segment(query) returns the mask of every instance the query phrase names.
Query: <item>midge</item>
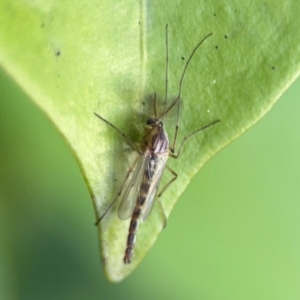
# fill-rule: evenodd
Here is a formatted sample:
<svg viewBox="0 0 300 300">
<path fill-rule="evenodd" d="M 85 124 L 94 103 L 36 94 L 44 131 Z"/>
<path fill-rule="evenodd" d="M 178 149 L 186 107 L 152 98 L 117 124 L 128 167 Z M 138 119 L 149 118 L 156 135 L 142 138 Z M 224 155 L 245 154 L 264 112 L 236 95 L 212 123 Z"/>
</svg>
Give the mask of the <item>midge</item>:
<svg viewBox="0 0 300 300">
<path fill-rule="evenodd" d="M 116 197 L 102 216 L 98 219 L 96 224 L 99 223 L 119 197 L 122 196 L 121 203 L 118 212 L 120 219 L 125 220 L 131 217 L 125 252 L 123 260 L 125 264 L 129 264 L 132 258 L 139 221 L 144 222 L 148 217 L 152 209 L 154 203 L 154 199 L 157 198 L 165 219 L 163 224 L 166 224 L 166 218 L 160 198 L 163 193 L 177 178 L 177 173 L 170 168 L 166 164 L 168 157 L 178 158 L 186 141 L 199 132 L 219 122 L 221 120 L 216 120 L 203 127 L 196 130 L 184 138 L 179 147 L 177 154 L 175 154 L 176 144 L 179 127 L 181 94 L 183 80 L 188 66 L 194 54 L 203 42 L 213 34 L 211 33 L 204 37 L 196 46 L 190 55 L 183 70 L 179 83 L 178 97 L 167 107 L 168 87 L 168 25 L 166 25 L 166 75 L 165 88 L 164 109 L 162 113 L 158 116 L 156 105 L 156 94 L 154 94 L 154 117 L 149 118 L 146 122 L 145 134 L 139 146 L 135 144 L 120 130 L 111 123 L 96 113 L 94 114 L 122 135 L 131 148 L 139 154 L 133 165 L 128 172 L 122 185 Z M 177 106 L 177 121 L 175 131 L 174 139 L 171 145 L 170 145 L 167 133 L 164 128 L 164 119 L 167 114 L 174 106 Z M 173 177 L 162 189 L 158 194 L 158 188 L 165 168 L 170 171 Z"/>
</svg>

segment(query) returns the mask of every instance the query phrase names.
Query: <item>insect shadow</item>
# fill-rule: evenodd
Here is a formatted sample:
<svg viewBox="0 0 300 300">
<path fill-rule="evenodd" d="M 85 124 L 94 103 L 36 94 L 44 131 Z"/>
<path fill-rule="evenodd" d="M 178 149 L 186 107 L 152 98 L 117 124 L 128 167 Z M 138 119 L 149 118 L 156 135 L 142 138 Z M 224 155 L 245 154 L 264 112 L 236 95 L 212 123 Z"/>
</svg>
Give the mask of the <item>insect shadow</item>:
<svg viewBox="0 0 300 300">
<path fill-rule="evenodd" d="M 163 111 L 159 112 L 157 108 L 157 97 L 155 92 L 153 95 L 153 116 L 148 118 L 145 125 L 145 132 L 141 142 L 139 145 L 135 143 L 122 131 L 110 122 L 95 112 L 96 116 L 120 134 L 126 142 L 138 155 L 131 167 L 130 167 L 116 196 L 101 217 L 97 220 L 96 225 L 104 218 L 106 214 L 115 203 L 120 196 L 122 201 L 119 206 L 118 213 L 120 219 L 125 220 L 131 217 L 123 261 L 126 264 L 131 263 L 139 222 L 145 222 L 152 210 L 155 198 L 159 206 L 164 221 L 163 222 L 166 226 L 166 216 L 160 198 L 164 192 L 178 177 L 177 173 L 166 164 L 169 157 L 177 159 L 180 155 L 185 143 L 192 137 L 203 130 L 221 121 L 219 119 L 215 120 L 208 124 L 197 129 L 188 135 L 184 137 L 177 149 L 176 145 L 180 122 L 181 93 L 183 81 L 189 64 L 195 53 L 205 40 L 213 34 L 211 33 L 205 36 L 196 46 L 190 55 L 187 60 L 180 79 L 178 94 L 170 104 L 167 104 L 168 96 L 168 23 L 165 28 L 166 36 L 166 66 L 165 93 L 163 107 Z M 164 121 L 166 116 L 172 109 L 176 109 L 176 122 L 173 140 L 170 144 L 167 132 L 164 127 Z M 158 191 L 164 169 L 167 169 L 173 177 Z"/>
</svg>

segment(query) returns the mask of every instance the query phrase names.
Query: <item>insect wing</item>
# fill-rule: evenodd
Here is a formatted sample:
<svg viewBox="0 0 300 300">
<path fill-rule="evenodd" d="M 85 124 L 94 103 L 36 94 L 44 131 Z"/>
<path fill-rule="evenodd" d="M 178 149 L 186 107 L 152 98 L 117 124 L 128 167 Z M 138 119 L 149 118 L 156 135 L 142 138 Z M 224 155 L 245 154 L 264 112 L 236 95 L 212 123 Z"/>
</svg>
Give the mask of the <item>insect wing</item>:
<svg viewBox="0 0 300 300">
<path fill-rule="evenodd" d="M 123 196 L 119 207 L 118 214 L 120 219 L 125 220 L 131 217 L 133 211 L 138 197 L 142 180 L 147 159 L 143 157 L 141 157 L 129 183 L 125 191 Z"/>
<path fill-rule="evenodd" d="M 152 173 L 151 181 L 149 189 L 147 198 L 144 204 L 141 214 L 141 218 L 144 223 L 152 211 L 152 210 L 155 198 L 162 176 L 165 167 L 166 161 L 166 157 L 161 157 L 156 163 L 156 168 L 151 172 L 150 170 L 147 172 Z M 147 168 L 151 169 L 150 163 L 150 159 L 147 164 Z"/>
</svg>

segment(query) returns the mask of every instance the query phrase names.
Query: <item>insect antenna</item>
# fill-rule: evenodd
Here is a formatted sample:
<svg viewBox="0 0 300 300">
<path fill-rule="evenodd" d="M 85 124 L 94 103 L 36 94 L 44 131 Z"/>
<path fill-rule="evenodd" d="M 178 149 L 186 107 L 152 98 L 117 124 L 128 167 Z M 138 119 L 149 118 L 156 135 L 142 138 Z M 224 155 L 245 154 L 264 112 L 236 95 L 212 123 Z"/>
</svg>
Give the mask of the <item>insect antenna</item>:
<svg viewBox="0 0 300 300">
<path fill-rule="evenodd" d="M 154 117 L 157 118 L 157 114 L 156 99 L 156 93 L 154 93 L 153 109 L 154 111 Z"/>
<path fill-rule="evenodd" d="M 162 116 L 162 121 L 164 121 L 164 118 L 166 114 L 167 110 L 167 106 L 168 90 L 168 71 L 169 59 L 168 42 L 168 24 L 166 24 L 165 31 L 166 36 L 165 41 L 166 56 L 165 75 L 165 93 L 164 106 L 164 110 Z"/>
<path fill-rule="evenodd" d="M 190 62 L 197 50 L 207 38 L 211 36 L 214 33 L 210 33 L 204 37 L 196 46 L 190 55 L 186 63 L 181 77 L 179 83 L 179 89 L 177 98 L 173 102 L 165 111 L 164 114 L 167 114 L 177 103 L 177 119 L 176 123 L 175 134 L 172 147 L 170 148 L 174 149 L 178 133 L 179 126 L 180 110 L 181 94 L 183 81 L 188 67 Z"/>
<path fill-rule="evenodd" d="M 176 101 L 180 102 L 181 100 L 181 93 L 183 80 L 187 69 L 190 62 L 192 58 L 197 50 L 206 39 L 212 35 L 212 33 L 210 33 L 204 37 L 197 45 L 192 52 L 190 56 L 187 61 L 182 74 L 179 84 L 179 90 L 178 97 L 175 101 L 176 103 Z M 178 105 L 178 115 L 179 113 L 180 105 Z"/>
</svg>

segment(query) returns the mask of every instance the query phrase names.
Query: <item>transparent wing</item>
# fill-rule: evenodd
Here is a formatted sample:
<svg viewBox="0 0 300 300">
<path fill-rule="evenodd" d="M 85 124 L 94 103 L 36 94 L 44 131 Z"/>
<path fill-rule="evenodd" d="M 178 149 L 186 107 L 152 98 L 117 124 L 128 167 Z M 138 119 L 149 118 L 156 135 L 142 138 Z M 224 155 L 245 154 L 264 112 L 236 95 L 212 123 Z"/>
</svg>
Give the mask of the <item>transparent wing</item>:
<svg viewBox="0 0 300 300">
<path fill-rule="evenodd" d="M 152 175 L 151 183 L 149 189 L 147 199 L 146 199 L 142 209 L 141 216 L 142 221 L 145 222 L 152 210 L 155 198 L 162 176 L 165 166 L 166 162 L 166 158 L 162 156 L 157 162 L 157 166 L 154 171 Z M 149 169 L 149 162 L 148 160 L 147 166 Z"/>
<path fill-rule="evenodd" d="M 129 218 L 132 214 L 139 194 L 141 183 L 143 179 L 145 167 L 147 163 L 147 158 L 143 157 L 141 157 L 136 168 L 128 185 L 124 193 L 119 207 L 118 214 L 120 219 L 125 220 Z"/>
</svg>

